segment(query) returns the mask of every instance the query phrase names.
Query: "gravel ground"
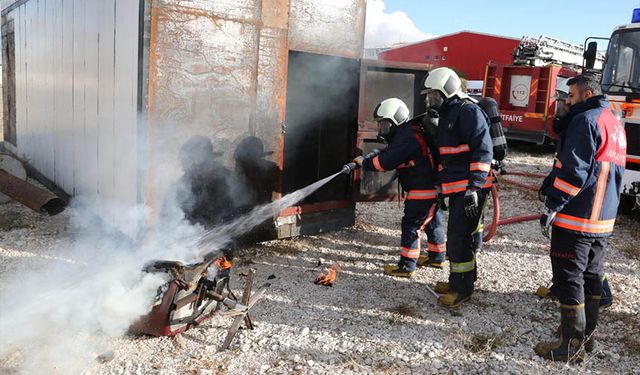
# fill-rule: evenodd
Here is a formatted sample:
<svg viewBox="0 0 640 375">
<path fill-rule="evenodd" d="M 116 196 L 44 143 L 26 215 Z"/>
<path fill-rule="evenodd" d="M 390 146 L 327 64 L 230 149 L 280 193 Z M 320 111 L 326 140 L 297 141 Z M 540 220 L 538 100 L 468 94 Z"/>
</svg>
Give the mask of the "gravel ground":
<svg viewBox="0 0 640 375">
<path fill-rule="evenodd" d="M 424 286 L 447 280 L 448 270 L 420 269 L 413 280 L 404 280 L 383 276 L 381 269 L 383 264 L 397 261 L 402 211 L 395 202 L 357 204 L 357 226 L 342 231 L 260 244 L 242 250 L 233 271 L 233 285 L 240 288 L 243 271 L 255 267 L 259 283 L 273 275 L 272 286 L 252 312 L 256 330 L 240 330 L 229 352 L 217 353 L 231 320 L 215 317 L 175 338 L 158 338 L 127 336 L 112 338 L 95 337 L 113 350 L 113 358 L 105 363 L 95 362 L 84 372 L 94 374 L 406 374 L 531 373 L 640 373 L 640 223 L 634 218 L 620 217 L 607 254 L 605 267 L 610 279 L 615 297 L 615 304 L 601 314 L 597 352 L 579 364 L 551 363 L 538 358 L 531 349 L 539 340 L 551 340 L 560 318 L 556 302 L 538 299 L 532 292 L 551 279 L 548 241 L 541 235 L 536 221 L 501 227 L 478 256 L 479 278 L 473 299 L 457 310 L 439 308 Z M 42 217 L 12 203 L 0 206 L 0 293 L 17 271 L 43 267 L 49 262 L 60 261 L 56 250 L 73 236 L 68 213 L 51 218 Z M 535 194 L 502 184 L 500 190 L 503 217 L 540 212 L 541 206 Z M 550 164 L 548 153 L 532 153 L 525 148 L 512 154 L 508 161 L 509 169 L 545 172 Z M 333 288 L 312 284 L 318 273 L 335 260 L 343 268 Z M 0 359 L 0 373 L 19 373 L 21 358 L 19 353 Z"/>
</svg>

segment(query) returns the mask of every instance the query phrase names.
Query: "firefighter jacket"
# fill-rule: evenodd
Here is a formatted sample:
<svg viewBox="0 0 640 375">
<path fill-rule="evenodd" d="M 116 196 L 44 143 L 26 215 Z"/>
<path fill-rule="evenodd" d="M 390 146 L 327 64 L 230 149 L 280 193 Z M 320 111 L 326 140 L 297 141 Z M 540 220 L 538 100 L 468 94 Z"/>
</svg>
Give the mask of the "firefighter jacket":
<svg viewBox="0 0 640 375">
<path fill-rule="evenodd" d="M 424 139 L 421 125 L 418 120 L 398 125 L 394 136 L 389 145 L 374 157 L 363 161 L 363 170 L 383 172 L 396 169 L 402 189 L 408 192 L 407 200 L 424 200 L 437 198 L 437 192 L 435 188 L 436 173 L 433 159 Z"/>
<path fill-rule="evenodd" d="M 444 196 L 463 194 L 470 186 L 478 189 L 490 187 L 492 178 L 490 175 L 493 156 L 493 146 L 486 117 L 482 110 L 475 104 L 455 98 L 446 102 L 441 110 L 438 131 L 438 142 L 440 159 L 439 170 L 439 181 Z"/>
<path fill-rule="evenodd" d="M 562 135 L 556 161 L 548 178 L 549 184 L 543 192 L 546 197 L 546 205 L 549 209 L 558 212 L 553 223 L 554 228 L 573 232 L 590 237 L 607 237 L 613 230 L 622 184 L 622 179 L 626 157 L 626 136 L 624 128 L 609 108 L 609 102 L 602 96 L 596 96 L 572 107 L 571 120 Z"/>
</svg>

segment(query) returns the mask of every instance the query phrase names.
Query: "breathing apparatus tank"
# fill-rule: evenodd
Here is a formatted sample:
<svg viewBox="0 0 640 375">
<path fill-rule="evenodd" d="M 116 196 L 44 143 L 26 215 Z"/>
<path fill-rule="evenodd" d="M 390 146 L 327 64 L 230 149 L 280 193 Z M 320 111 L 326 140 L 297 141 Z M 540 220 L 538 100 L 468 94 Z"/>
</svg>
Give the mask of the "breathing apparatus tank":
<svg viewBox="0 0 640 375">
<path fill-rule="evenodd" d="M 500 161 L 504 160 L 508 151 L 506 138 L 504 134 L 497 102 L 492 97 L 483 97 L 478 101 L 478 105 L 487 115 L 489 119 L 489 129 L 493 147 L 493 159 Z"/>
</svg>

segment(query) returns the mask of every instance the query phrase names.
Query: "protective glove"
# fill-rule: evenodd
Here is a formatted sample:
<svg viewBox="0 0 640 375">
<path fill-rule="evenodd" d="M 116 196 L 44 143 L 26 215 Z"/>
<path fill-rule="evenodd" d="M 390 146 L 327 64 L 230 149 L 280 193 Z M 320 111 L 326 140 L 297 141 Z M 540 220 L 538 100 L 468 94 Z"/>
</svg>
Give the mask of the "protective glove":
<svg viewBox="0 0 640 375">
<path fill-rule="evenodd" d="M 551 209 L 547 209 L 547 211 L 543 213 L 541 218 L 540 219 L 541 232 L 546 238 L 550 238 L 551 228 L 553 222 L 557 213 Z"/>
<path fill-rule="evenodd" d="M 464 206 L 465 212 L 467 217 L 475 217 L 479 214 L 478 200 L 478 196 L 476 191 L 470 190 L 466 190 L 464 197 Z"/>
<path fill-rule="evenodd" d="M 353 162 L 359 166 L 359 167 L 363 167 L 362 166 L 364 160 L 364 158 L 363 156 L 359 156 L 354 159 L 353 158 Z"/>
<path fill-rule="evenodd" d="M 440 186 L 436 186 L 437 195 L 436 202 L 436 207 L 441 210 L 444 211 L 448 211 L 448 208 L 445 199 L 446 197 L 442 194 L 442 190 Z"/>
</svg>

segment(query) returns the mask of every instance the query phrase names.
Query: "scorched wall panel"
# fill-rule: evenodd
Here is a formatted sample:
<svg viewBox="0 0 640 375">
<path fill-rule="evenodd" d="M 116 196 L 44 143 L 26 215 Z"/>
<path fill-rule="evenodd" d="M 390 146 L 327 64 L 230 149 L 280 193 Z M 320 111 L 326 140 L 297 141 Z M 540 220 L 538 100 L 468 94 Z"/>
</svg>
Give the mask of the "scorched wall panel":
<svg viewBox="0 0 640 375">
<path fill-rule="evenodd" d="M 227 169 L 234 170 L 234 158 L 241 142 L 248 137 L 255 136 L 262 141 L 267 158 L 273 162 L 279 159 L 280 126 L 283 111 L 287 50 L 287 36 L 282 14 L 270 12 L 262 14 L 260 6 L 271 6 L 280 1 L 206 1 L 166 0 L 157 2 L 152 8 L 149 78 L 149 111 L 147 129 L 147 156 L 146 200 L 149 205 L 159 207 L 164 204 L 163 200 L 168 187 L 179 178 L 182 171 L 178 156 L 181 146 L 194 136 L 204 136 L 212 140 L 214 151 Z"/>
<path fill-rule="evenodd" d="M 361 58 L 363 51 L 365 13 L 365 0 L 297 0 L 291 2 L 289 29 L 289 39 L 290 49 L 300 51 L 353 58 Z"/>
</svg>

